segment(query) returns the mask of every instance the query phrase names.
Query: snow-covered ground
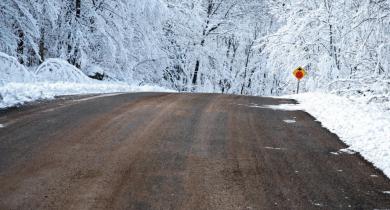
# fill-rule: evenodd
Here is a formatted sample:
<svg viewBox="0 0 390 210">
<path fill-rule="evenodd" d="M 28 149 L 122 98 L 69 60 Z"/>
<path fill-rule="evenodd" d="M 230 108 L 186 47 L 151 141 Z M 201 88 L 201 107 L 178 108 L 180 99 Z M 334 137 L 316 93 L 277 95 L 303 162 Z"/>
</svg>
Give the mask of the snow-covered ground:
<svg viewBox="0 0 390 210">
<path fill-rule="evenodd" d="M 130 85 L 126 83 L 110 81 L 110 82 L 91 79 L 80 70 L 61 59 L 48 59 L 34 71 L 27 70 L 23 65 L 19 64 L 16 58 L 0 53 L 0 109 L 22 104 L 28 102 L 44 99 L 52 99 L 56 96 L 67 95 L 90 94 L 129 92 L 171 92 L 171 90 L 155 86 L 144 86 Z"/>
<path fill-rule="evenodd" d="M 300 103 L 294 107 L 297 109 L 301 109 L 309 113 L 322 123 L 322 125 L 340 137 L 340 139 L 350 146 L 347 150 L 358 152 L 367 160 L 383 171 L 390 178 L 390 105 L 388 102 L 374 103 L 369 97 L 349 97 L 323 93 L 305 93 L 303 94 L 285 96 L 282 98 L 291 98 L 296 100 Z M 283 108 L 291 110 L 293 105 L 288 105 Z"/>
<path fill-rule="evenodd" d="M 54 99 L 55 96 L 68 95 L 93 94 L 111 93 L 134 92 L 170 92 L 170 90 L 155 86 L 132 86 L 125 83 L 107 83 L 109 82 L 83 83 L 57 82 L 53 83 L 47 82 L 37 82 L 35 83 L 8 83 L 3 86 L 0 86 L 0 94 L 2 98 L 0 101 L 0 109 L 38 100 L 47 99 Z"/>
</svg>

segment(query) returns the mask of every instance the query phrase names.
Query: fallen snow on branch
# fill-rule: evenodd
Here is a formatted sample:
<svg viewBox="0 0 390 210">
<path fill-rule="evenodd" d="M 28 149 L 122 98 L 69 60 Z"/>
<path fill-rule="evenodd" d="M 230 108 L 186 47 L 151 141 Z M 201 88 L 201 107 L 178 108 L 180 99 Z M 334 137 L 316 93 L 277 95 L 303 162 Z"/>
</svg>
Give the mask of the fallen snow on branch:
<svg viewBox="0 0 390 210">
<path fill-rule="evenodd" d="M 5 84 L 9 82 L 31 82 L 36 81 L 36 75 L 26 69 L 23 65 L 18 62 L 16 58 L 8 55 L 4 53 L 0 52 L 0 87 Z"/>
<path fill-rule="evenodd" d="M 343 97 L 335 95 L 322 93 L 304 93 L 306 94 L 293 95 L 287 97 L 297 100 L 300 108 L 308 112 L 321 122 L 323 126 L 327 128 L 332 132 L 338 135 L 340 139 L 351 147 L 347 149 L 358 152 L 367 160 L 373 163 L 376 167 L 380 169 L 390 178 L 390 112 L 387 106 L 384 106 L 384 103 L 370 103 L 370 99 L 365 97 L 361 98 Z"/>
<path fill-rule="evenodd" d="M 38 76 L 39 81 L 54 82 L 59 82 L 82 83 L 93 83 L 97 81 L 90 78 L 81 71 L 81 70 L 70 64 L 66 61 L 61 59 L 56 59 L 52 58 L 48 59 L 37 68 L 34 73 Z"/>
</svg>

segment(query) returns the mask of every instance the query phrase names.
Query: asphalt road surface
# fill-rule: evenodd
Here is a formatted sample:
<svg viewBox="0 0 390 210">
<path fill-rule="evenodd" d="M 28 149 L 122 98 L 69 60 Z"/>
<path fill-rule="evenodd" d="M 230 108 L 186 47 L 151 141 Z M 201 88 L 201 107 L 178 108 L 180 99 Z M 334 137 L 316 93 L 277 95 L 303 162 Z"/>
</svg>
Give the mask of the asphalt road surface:
<svg viewBox="0 0 390 210">
<path fill-rule="evenodd" d="M 273 105 L 295 102 L 287 100 L 266 98 L 205 94 L 138 93 L 115 95 L 103 97 L 67 97 L 53 101 L 0 112 L 0 152 L 0 209 L 214 209 L 390 209 L 390 195 L 384 192 L 390 190 L 390 181 L 379 171 L 356 154 L 339 153 L 339 149 L 347 148 L 337 137 L 322 127 L 313 117 L 302 111 L 285 111 L 262 108 L 261 105 Z"/>
</svg>

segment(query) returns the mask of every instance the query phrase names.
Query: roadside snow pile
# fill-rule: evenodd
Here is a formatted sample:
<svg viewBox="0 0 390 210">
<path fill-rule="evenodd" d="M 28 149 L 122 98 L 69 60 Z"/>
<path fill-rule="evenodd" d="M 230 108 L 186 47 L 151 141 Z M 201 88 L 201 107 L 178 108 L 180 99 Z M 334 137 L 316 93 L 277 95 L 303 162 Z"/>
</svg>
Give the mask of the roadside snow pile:
<svg viewBox="0 0 390 210">
<path fill-rule="evenodd" d="M 339 136 L 339 138 L 351 147 L 347 149 L 358 152 L 367 160 L 373 163 L 376 167 L 380 169 L 390 178 L 390 111 L 387 103 L 371 103 L 371 100 L 366 97 L 343 97 L 335 95 L 322 93 L 304 93 L 306 94 L 293 95 L 288 97 L 296 100 L 300 103 L 298 106 L 312 115 L 321 122 L 323 126 Z"/>
<path fill-rule="evenodd" d="M 41 81 L 54 82 L 61 82 L 82 83 L 92 83 L 95 81 L 94 80 L 90 78 L 77 68 L 76 67 L 61 59 L 54 59 L 52 58 L 47 60 L 39 66 L 35 72 L 35 73 Z"/>
<path fill-rule="evenodd" d="M 0 109 L 22 104 L 28 102 L 45 99 L 52 99 L 56 96 L 65 95 L 90 94 L 110 93 L 129 92 L 173 92 L 164 88 L 152 86 L 132 86 L 126 83 L 116 82 L 110 81 L 110 82 L 91 79 L 80 70 L 70 64 L 66 61 L 59 59 L 49 59 L 39 66 L 35 72 L 33 73 L 26 69 L 23 65 L 19 64 L 16 58 L 0 53 Z M 95 66 L 94 70 L 98 69 Z"/>
<path fill-rule="evenodd" d="M 40 82 L 35 83 L 8 83 L 0 88 L 0 94 L 3 98 L 0 102 L 0 108 L 4 108 L 33 101 L 45 99 L 52 99 L 56 96 L 65 95 L 90 94 L 104 93 L 121 92 L 129 92 L 133 89 L 126 84 L 102 83 L 96 83 L 92 85 L 90 84 L 72 83 L 56 82 L 58 83 Z"/>
<path fill-rule="evenodd" d="M 157 86 L 148 85 L 145 85 L 141 86 L 130 86 L 131 92 L 176 92 L 176 91 L 169 89 Z"/>
<path fill-rule="evenodd" d="M 0 86 L 6 84 L 4 83 L 13 82 L 22 82 L 35 81 L 35 75 L 34 75 L 30 72 L 22 65 L 18 62 L 16 58 L 9 56 L 6 54 L 0 52 Z"/>
<path fill-rule="evenodd" d="M 37 82 L 35 83 L 8 83 L 0 87 L 0 94 L 3 98 L 0 102 L 0 109 L 38 100 L 47 99 L 54 99 L 55 96 L 69 95 L 88 94 L 118 93 L 127 92 L 171 92 L 171 90 L 165 89 L 160 87 L 150 86 L 130 86 L 125 83 L 114 83 L 100 82 L 85 84 L 80 83 L 58 82 L 54 83 L 46 82 Z"/>
</svg>

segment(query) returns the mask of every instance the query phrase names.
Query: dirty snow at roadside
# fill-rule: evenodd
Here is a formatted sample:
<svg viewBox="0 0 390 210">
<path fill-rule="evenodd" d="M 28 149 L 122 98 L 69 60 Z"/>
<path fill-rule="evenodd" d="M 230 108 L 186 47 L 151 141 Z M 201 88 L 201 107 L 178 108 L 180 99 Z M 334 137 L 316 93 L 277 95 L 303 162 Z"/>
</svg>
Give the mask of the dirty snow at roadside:
<svg viewBox="0 0 390 210">
<path fill-rule="evenodd" d="M 299 103 L 298 107 L 309 113 L 322 123 L 322 125 L 340 137 L 340 139 L 350 146 L 349 150 L 358 152 L 367 160 L 373 163 L 376 167 L 380 169 L 390 178 L 390 111 L 387 103 L 369 103 L 368 98 L 349 97 L 349 98 L 330 94 L 320 93 L 306 93 L 304 94 L 294 95 L 285 97 L 296 99 Z"/>
</svg>

